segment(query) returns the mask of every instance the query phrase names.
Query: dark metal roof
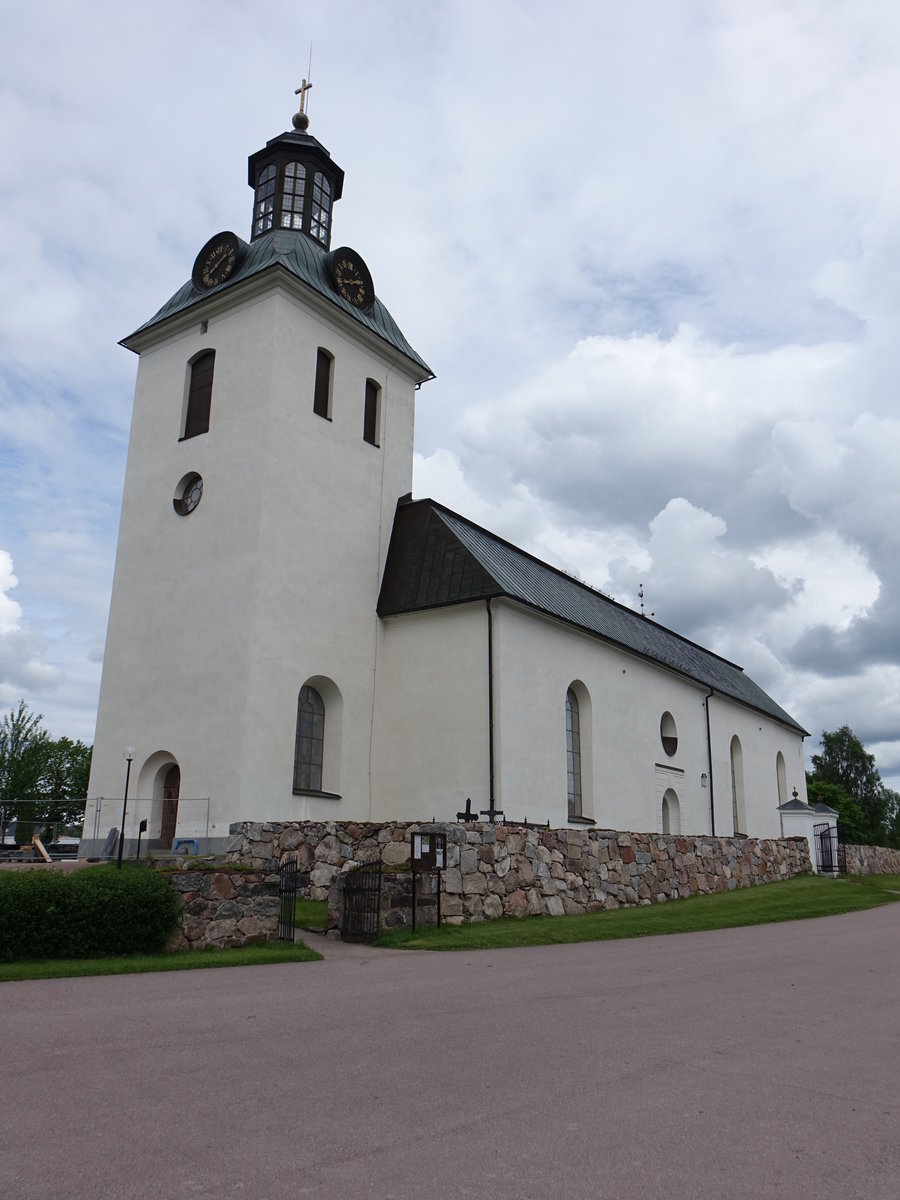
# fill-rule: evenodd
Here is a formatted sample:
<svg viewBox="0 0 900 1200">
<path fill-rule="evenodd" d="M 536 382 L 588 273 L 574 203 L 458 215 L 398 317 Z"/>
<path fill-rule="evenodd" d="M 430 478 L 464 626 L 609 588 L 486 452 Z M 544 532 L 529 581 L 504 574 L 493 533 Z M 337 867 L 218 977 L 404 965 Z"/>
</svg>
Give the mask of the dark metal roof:
<svg viewBox="0 0 900 1200">
<path fill-rule="evenodd" d="M 744 673 L 743 669 L 594 590 L 433 501 L 423 500 L 398 505 L 378 607 L 379 614 L 385 616 L 498 596 L 512 599 L 664 666 L 763 713 L 803 734 L 808 733 Z"/>
<path fill-rule="evenodd" d="M 805 802 L 796 797 L 778 806 L 777 811 L 782 813 L 791 812 L 813 813 L 813 809 Z"/>
<path fill-rule="evenodd" d="M 433 377 L 433 372 L 408 342 L 386 308 L 377 297 L 371 310 L 364 313 L 347 302 L 332 287 L 326 271 L 326 248 L 301 231 L 277 230 L 250 243 L 240 240 L 241 256 L 237 269 L 227 281 L 208 291 L 199 292 L 189 280 L 161 307 L 157 313 L 122 342 L 126 346 L 135 337 L 172 317 L 269 269 L 283 268 L 402 354 L 415 366 L 422 382 Z"/>
<path fill-rule="evenodd" d="M 344 172 L 331 158 L 330 153 L 323 144 L 311 135 L 298 129 L 294 129 L 282 133 L 268 140 L 265 147 L 251 155 L 248 160 L 248 186 L 255 188 L 259 165 L 277 159 L 280 152 L 293 158 L 307 161 L 311 160 L 324 169 L 333 182 L 332 203 L 341 198 L 344 178 Z"/>
</svg>

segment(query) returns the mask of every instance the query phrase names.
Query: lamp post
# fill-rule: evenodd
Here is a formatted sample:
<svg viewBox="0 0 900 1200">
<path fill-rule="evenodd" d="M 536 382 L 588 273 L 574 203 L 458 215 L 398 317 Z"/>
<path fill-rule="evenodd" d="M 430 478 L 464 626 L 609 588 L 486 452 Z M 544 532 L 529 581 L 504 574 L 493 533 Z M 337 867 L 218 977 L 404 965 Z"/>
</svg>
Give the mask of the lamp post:
<svg viewBox="0 0 900 1200">
<path fill-rule="evenodd" d="M 124 748 L 122 753 L 127 763 L 122 815 L 120 834 L 117 858 L 117 869 L 121 869 L 122 864 L 124 843 L 125 823 L 131 766 L 135 751 L 133 747 L 128 746 Z"/>
</svg>

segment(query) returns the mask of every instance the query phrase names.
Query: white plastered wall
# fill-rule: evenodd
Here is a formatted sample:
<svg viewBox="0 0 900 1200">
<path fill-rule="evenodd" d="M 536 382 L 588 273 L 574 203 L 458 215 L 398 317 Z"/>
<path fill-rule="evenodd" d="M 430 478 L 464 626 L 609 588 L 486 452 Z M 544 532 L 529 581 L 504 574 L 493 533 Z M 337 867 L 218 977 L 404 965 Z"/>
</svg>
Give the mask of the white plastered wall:
<svg viewBox="0 0 900 1200">
<path fill-rule="evenodd" d="M 730 750 L 733 737 L 737 736 L 741 744 L 747 829 L 739 831 L 758 837 L 781 837 L 777 766 L 778 751 L 783 754 L 788 797 L 796 787 L 800 799 L 806 801 L 806 786 L 801 735 L 773 720 L 717 693 L 709 702 L 715 791 L 716 834 L 729 837 L 734 831 Z"/>
<path fill-rule="evenodd" d="M 688 834 L 712 832 L 705 687 L 513 602 L 494 599 L 492 603 L 493 623 L 495 798 L 508 819 L 548 820 L 554 828 L 567 825 L 565 711 L 566 690 L 574 683 L 590 696 L 590 708 L 581 702 L 583 758 L 585 813 L 603 827 L 637 831 L 662 830 L 662 796 L 671 788 L 678 799 L 678 830 Z M 376 775 L 377 816 L 441 817 L 463 808 L 465 795 L 472 795 L 474 808 L 486 808 L 488 770 L 486 673 L 487 667 L 487 612 L 483 603 L 387 619 L 379 664 Z M 778 837 L 776 757 L 780 749 L 787 765 L 788 787 L 803 791 L 802 743 L 799 734 L 716 693 L 710 702 L 717 835 L 732 835 L 729 747 L 735 732 L 742 738 L 748 835 Z M 660 724 L 664 711 L 673 714 L 678 742 L 674 755 L 667 754 L 661 740 Z M 479 763 L 475 764 L 470 748 L 478 747 Z"/>
<path fill-rule="evenodd" d="M 212 797 L 210 837 L 223 839 L 234 819 L 357 817 L 369 808 L 369 749 L 379 582 L 397 498 L 411 488 L 414 380 L 398 359 L 301 298 L 297 289 L 276 285 L 211 315 L 204 333 L 200 316 L 141 348 L 91 780 L 90 795 L 121 796 L 124 777 L 123 745 L 136 747 L 131 796 L 138 798 L 142 764 L 163 748 L 181 767 L 181 798 Z M 344 701 L 338 800 L 292 795 L 293 747 L 298 689 L 313 675 L 333 680 Z M 209 432 L 180 442 L 188 362 L 207 348 L 216 351 Z M 326 421 L 311 410 L 317 347 L 334 354 L 332 420 Z M 362 438 L 365 378 L 374 378 L 382 387 L 381 447 L 369 446 Z M 201 505 L 185 518 L 171 506 L 177 482 L 191 470 L 204 476 Z"/>
<path fill-rule="evenodd" d="M 487 630 L 485 605 L 476 603 L 387 618 L 382 623 L 382 638 L 379 656 L 373 772 L 374 820 L 394 818 L 453 820 L 471 796 L 473 811 L 486 809 L 489 797 Z"/>
<path fill-rule="evenodd" d="M 500 697 L 496 739 L 500 766 L 499 800 L 508 817 L 549 820 L 553 827 L 566 826 L 568 819 L 566 793 L 565 693 L 574 680 L 582 683 L 590 696 L 591 723 L 581 722 L 582 759 L 590 758 L 594 769 L 590 788 L 586 788 L 585 814 L 599 825 L 623 830 L 652 830 L 661 828 L 661 791 L 657 791 L 658 764 L 679 798 L 681 830 L 693 833 L 709 832 L 708 791 L 701 787 L 701 775 L 708 771 L 703 688 L 552 619 L 507 602 L 494 602 L 495 692 Z M 660 722 L 664 711 L 673 713 L 679 740 L 675 755 L 667 756 L 660 740 Z M 587 793 L 592 792 L 592 809 L 587 809 Z"/>
</svg>

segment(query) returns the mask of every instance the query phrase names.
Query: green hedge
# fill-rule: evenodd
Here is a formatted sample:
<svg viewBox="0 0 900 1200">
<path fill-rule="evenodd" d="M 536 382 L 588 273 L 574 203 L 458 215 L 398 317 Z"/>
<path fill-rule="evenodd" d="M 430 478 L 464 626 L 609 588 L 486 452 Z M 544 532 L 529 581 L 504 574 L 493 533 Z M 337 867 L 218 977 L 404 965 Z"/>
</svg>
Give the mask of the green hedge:
<svg viewBox="0 0 900 1200">
<path fill-rule="evenodd" d="M 131 866 L 98 866 L 67 873 L 48 870 L 0 871 L 0 961 L 53 958 L 75 958 L 160 952 L 177 923 L 180 906 L 176 894 L 165 877 L 150 870 Z"/>
</svg>

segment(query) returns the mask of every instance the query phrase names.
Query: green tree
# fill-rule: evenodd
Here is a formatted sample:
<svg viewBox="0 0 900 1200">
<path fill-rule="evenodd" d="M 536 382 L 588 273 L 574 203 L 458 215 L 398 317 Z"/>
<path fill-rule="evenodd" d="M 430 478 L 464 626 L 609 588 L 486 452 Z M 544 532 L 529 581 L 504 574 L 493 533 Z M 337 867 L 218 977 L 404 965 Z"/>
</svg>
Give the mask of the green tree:
<svg viewBox="0 0 900 1200">
<path fill-rule="evenodd" d="M 37 817 L 47 830 L 79 829 L 83 822 L 84 806 L 89 781 L 92 747 L 65 737 L 49 741 L 44 744 L 41 777 L 39 783 L 40 800 L 37 805 Z"/>
<path fill-rule="evenodd" d="M 893 815 L 892 793 L 883 784 L 873 755 L 867 752 L 849 726 L 845 725 L 835 731 L 823 732 L 821 736 L 822 753 L 811 756 L 813 771 L 808 783 L 808 792 L 814 796 L 822 784 L 837 784 L 855 802 L 862 814 L 862 832 L 864 843 L 883 845 L 889 836 L 889 825 Z"/>
<path fill-rule="evenodd" d="M 14 817 L 18 817 L 17 838 L 21 844 L 23 831 L 30 842 L 37 813 L 36 800 L 39 794 L 44 764 L 44 751 L 49 737 L 41 725 L 42 715 L 31 712 L 24 700 L 20 700 L 18 707 L 5 714 L 0 725 L 0 839 L 5 839 L 7 826 Z"/>
<path fill-rule="evenodd" d="M 807 771 L 807 792 L 810 804 L 816 804 L 820 799 L 838 813 L 841 841 L 851 844 L 864 844 L 867 839 L 865 816 L 860 806 L 840 784 L 831 783 L 817 778 Z"/>
<path fill-rule="evenodd" d="M 20 700 L 18 707 L 5 714 L 0 724 L 0 845 L 5 837 L 8 825 L 15 819 L 17 844 L 29 844 L 36 828 L 46 838 L 52 837 L 57 829 L 78 829 L 83 822 L 84 800 L 87 794 L 92 747 L 65 737 L 53 740 L 42 726 L 42 715 L 31 711 L 24 700 Z"/>
</svg>

